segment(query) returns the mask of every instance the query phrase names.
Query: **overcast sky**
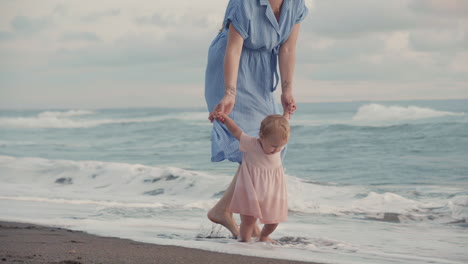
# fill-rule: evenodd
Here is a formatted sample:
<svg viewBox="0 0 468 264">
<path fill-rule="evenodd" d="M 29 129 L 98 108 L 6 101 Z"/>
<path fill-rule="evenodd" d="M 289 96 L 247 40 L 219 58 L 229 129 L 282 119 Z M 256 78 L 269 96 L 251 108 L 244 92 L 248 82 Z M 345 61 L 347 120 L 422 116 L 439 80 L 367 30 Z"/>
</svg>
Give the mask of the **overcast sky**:
<svg viewBox="0 0 468 264">
<path fill-rule="evenodd" d="M 220 27 L 228 0 L 183 0 L 175 1 L 143 0 L 40 0 L 0 0 L 0 108 L 79 108 L 204 106 L 204 78 L 208 47 Z M 302 24 L 298 44 L 294 90 L 296 101 L 305 102 L 468 98 L 468 0 L 308 0 L 309 14 Z"/>
</svg>

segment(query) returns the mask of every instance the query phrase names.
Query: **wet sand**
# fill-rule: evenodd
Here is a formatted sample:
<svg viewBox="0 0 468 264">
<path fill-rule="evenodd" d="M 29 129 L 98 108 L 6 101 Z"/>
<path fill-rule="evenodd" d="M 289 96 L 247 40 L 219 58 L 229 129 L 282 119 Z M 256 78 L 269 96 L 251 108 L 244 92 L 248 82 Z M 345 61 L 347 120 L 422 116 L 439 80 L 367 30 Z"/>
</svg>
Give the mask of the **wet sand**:
<svg viewBox="0 0 468 264">
<path fill-rule="evenodd" d="M 310 264 L 314 262 L 301 262 L 297 261 L 263 258 L 221 253 L 181 247 L 150 244 L 112 237 L 102 237 L 79 231 L 75 231 L 62 228 L 42 226 L 33 224 L 0 221 L 0 263 L 31 263 L 66 264 L 109 263 L 164 264 L 178 263 L 183 264 L 187 263 L 194 264 L 234 264 L 243 263 L 274 264 Z"/>
</svg>

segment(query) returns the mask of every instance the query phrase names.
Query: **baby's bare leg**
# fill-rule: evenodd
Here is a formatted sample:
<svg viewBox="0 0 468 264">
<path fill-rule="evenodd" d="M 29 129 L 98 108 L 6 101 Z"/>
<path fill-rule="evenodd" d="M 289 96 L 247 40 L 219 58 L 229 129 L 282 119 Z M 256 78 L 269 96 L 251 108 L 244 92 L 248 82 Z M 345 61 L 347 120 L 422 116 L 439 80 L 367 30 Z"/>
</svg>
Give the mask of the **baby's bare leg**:
<svg viewBox="0 0 468 264">
<path fill-rule="evenodd" d="M 260 236 L 259 241 L 264 242 L 275 242 L 268 236 L 277 228 L 278 224 L 265 224 L 261 232 Z"/>
<path fill-rule="evenodd" d="M 254 229 L 256 224 L 257 218 L 256 218 L 252 216 L 244 215 L 240 215 L 241 218 L 240 233 L 241 242 L 250 242 L 252 235 L 252 233 Z"/>
<path fill-rule="evenodd" d="M 255 223 L 254 228 L 252 234 L 253 237 L 258 237 L 256 238 L 260 237 L 261 230 L 260 229 L 257 223 L 256 225 Z"/>
</svg>

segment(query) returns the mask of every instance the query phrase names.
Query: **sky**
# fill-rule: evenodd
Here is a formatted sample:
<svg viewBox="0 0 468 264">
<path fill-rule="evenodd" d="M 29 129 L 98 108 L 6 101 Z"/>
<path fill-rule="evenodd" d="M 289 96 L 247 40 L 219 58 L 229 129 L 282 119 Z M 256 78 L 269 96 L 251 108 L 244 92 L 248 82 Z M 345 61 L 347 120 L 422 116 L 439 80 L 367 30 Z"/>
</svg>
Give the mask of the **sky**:
<svg viewBox="0 0 468 264">
<path fill-rule="evenodd" d="M 204 106 L 204 79 L 208 48 L 220 27 L 228 0 L 181 0 L 177 1 L 139 0 L 40 0 L 0 0 L 0 108 L 102 108 L 125 107 L 193 107 Z M 310 13 L 302 23 L 298 42 L 293 91 L 297 102 L 372 101 L 397 100 L 468 99 L 468 0 L 306 0 Z"/>
</svg>

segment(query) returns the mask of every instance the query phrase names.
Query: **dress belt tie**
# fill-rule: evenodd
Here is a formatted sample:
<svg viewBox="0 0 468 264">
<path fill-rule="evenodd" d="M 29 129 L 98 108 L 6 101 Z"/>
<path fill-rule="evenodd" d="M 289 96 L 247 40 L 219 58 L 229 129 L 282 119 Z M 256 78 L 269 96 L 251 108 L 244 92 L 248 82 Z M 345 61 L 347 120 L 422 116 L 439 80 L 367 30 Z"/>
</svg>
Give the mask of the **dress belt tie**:
<svg viewBox="0 0 468 264">
<path fill-rule="evenodd" d="M 271 65 L 273 73 L 272 84 L 273 82 L 272 90 L 270 91 L 274 92 L 276 89 L 279 82 L 279 76 L 277 68 L 278 62 L 278 57 L 280 45 L 279 45 L 275 47 L 274 47 L 271 53 Z M 276 79 L 276 84 L 275 82 Z"/>
<path fill-rule="evenodd" d="M 255 52 L 259 52 L 270 53 L 271 55 L 271 69 L 273 73 L 272 79 L 272 83 L 273 85 L 271 88 L 271 92 L 275 91 L 278 85 L 279 81 L 279 76 L 277 68 L 278 64 L 278 57 L 279 53 L 280 45 L 275 46 L 271 51 L 267 50 L 256 50 L 248 48 L 244 46 L 243 48 L 247 50 Z"/>
</svg>

